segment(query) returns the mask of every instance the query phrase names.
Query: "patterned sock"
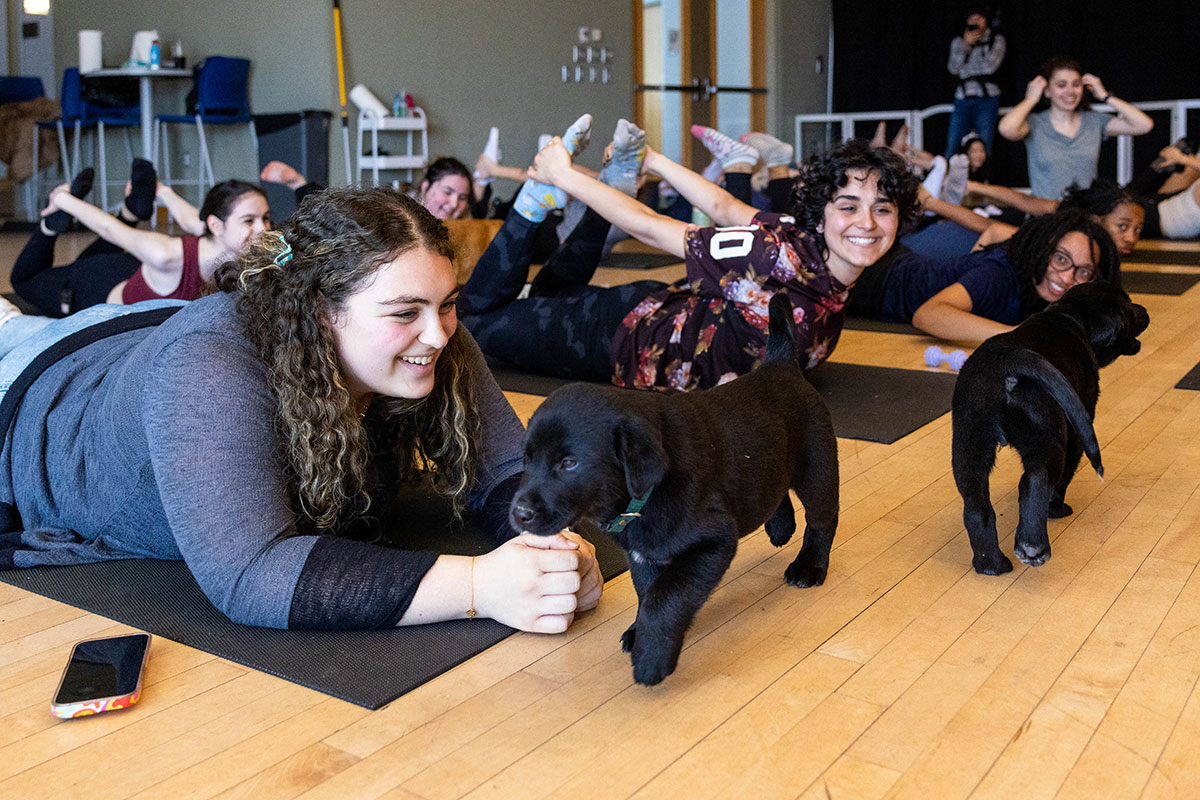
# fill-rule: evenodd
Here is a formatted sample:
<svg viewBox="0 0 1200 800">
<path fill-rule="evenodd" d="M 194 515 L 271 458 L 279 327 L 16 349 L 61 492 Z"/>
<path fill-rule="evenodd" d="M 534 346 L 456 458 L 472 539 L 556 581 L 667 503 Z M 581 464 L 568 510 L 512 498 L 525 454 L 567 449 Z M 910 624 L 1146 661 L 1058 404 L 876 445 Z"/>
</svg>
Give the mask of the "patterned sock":
<svg viewBox="0 0 1200 800">
<path fill-rule="evenodd" d="M 70 186 L 70 193 L 74 196 L 81 199 L 87 196 L 92 187 L 94 179 L 94 171 L 92 167 L 87 167 L 74 177 Z M 61 210 L 56 210 L 42 219 L 42 225 L 48 230 L 56 234 L 61 234 L 67 232 L 73 219 L 71 215 Z"/>
<path fill-rule="evenodd" d="M 644 131 L 625 119 L 620 119 L 614 132 L 611 161 L 602 168 L 599 178 L 602 182 L 630 196 L 635 196 L 637 189 L 637 179 L 647 150 Z"/>
<path fill-rule="evenodd" d="M 736 141 L 714 129 L 699 125 L 692 125 L 692 135 L 698 138 L 715 157 L 721 161 L 723 168 L 727 169 L 731 166 L 737 164 L 745 164 L 754 165 L 759 159 L 759 154 L 757 150 L 749 145 Z"/>
<path fill-rule="evenodd" d="M 499 164 L 502 155 L 498 140 L 499 132 L 497 127 L 494 126 L 490 128 L 489 136 L 482 154 Z M 474 177 L 475 181 L 484 186 L 488 185 L 493 179 L 492 177 L 482 178 L 476 170 Z"/>
<path fill-rule="evenodd" d="M 969 160 L 966 154 L 961 153 L 951 156 L 946 177 L 941 188 L 940 199 L 954 205 L 960 204 L 965 194 L 969 171 Z"/>
<path fill-rule="evenodd" d="M 152 216 L 157 187 L 157 180 L 155 171 L 151 162 L 141 158 L 135 158 L 132 163 L 130 179 L 131 189 L 130 194 L 125 197 L 124 204 L 131 214 L 139 220 L 148 220 Z"/>
<path fill-rule="evenodd" d="M 765 133 L 751 132 L 742 135 L 739 141 L 757 150 L 768 168 L 787 164 L 792 160 L 793 152 L 793 146 Z"/>
<path fill-rule="evenodd" d="M 562 208 L 566 205 L 566 194 L 557 188 L 534 180 L 526 180 L 514 201 L 513 208 L 519 214 L 532 222 L 541 223 L 551 210 Z M 590 139 L 591 115 L 586 113 L 573 123 L 562 136 L 563 145 L 572 156 L 580 154 Z"/>
</svg>

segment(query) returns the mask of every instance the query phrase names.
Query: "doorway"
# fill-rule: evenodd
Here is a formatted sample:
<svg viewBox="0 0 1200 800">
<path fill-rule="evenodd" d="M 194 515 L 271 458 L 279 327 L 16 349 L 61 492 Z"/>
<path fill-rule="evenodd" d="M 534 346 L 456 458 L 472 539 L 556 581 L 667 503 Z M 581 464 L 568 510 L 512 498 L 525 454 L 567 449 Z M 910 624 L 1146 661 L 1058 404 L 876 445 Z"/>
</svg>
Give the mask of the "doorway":
<svg viewBox="0 0 1200 800">
<path fill-rule="evenodd" d="M 700 170 L 712 159 L 704 146 L 690 135 L 692 124 L 711 126 L 734 138 L 752 130 L 764 130 L 766 121 L 765 0 L 633 0 L 634 28 L 635 122 L 646 131 L 649 145 L 682 164 Z"/>
</svg>

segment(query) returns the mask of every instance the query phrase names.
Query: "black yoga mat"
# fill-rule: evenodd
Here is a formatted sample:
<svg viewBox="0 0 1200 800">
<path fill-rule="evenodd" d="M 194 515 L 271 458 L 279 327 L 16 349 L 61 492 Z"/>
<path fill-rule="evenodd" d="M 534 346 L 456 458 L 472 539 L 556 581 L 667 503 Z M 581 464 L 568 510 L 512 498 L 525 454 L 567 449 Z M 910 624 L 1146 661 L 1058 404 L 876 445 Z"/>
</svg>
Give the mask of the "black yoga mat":
<svg viewBox="0 0 1200 800">
<path fill-rule="evenodd" d="M 3 293 L 3 297 L 14 305 L 23 313 L 29 315 L 41 315 L 42 312 L 38 308 L 21 297 L 14 292 Z"/>
<path fill-rule="evenodd" d="M 124 560 L 69 567 L 43 567 L 0 571 L 0 581 L 58 600 L 370 709 L 376 709 L 506 638 L 514 630 L 489 619 L 461 620 L 386 630 L 348 631 L 289 631 L 235 624 L 208 602 L 182 561 Z M 424 490 L 403 497 L 407 524 L 431 533 L 420 541 L 405 540 L 406 547 L 472 555 L 492 549 L 477 520 L 467 519 L 464 526 L 447 526 L 449 509 L 445 501 Z M 607 580 L 627 569 L 623 554 L 607 535 L 594 531 L 582 531 L 596 546 L 602 573 Z"/>
<path fill-rule="evenodd" d="M 683 259 L 672 254 L 661 252 L 610 252 L 600 261 L 599 266 L 605 268 L 630 269 L 654 269 L 681 263 Z"/>
<path fill-rule="evenodd" d="M 910 335 L 927 335 L 922 331 L 917 329 L 910 324 L 881 320 L 858 316 L 847 316 L 844 322 L 843 329 L 869 331 Z"/>
<path fill-rule="evenodd" d="M 1132 270 L 1122 270 L 1121 274 L 1122 286 L 1129 293 L 1155 294 L 1162 295 L 1181 295 L 1200 280 L 1200 273 L 1176 273 L 1148 272 Z"/>
<path fill-rule="evenodd" d="M 1192 266 L 1200 267 L 1200 249 L 1194 250 L 1153 250 L 1135 249 L 1132 254 L 1123 259 L 1131 263 L 1144 263 L 1169 265 Z"/>
<path fill-rule="evenodd" d="M 1200 362 L 1181 378 L 1174 388 L 1188 390 L 1200 390 Z"/>
<path fill-rule="evenodd" d="M 830 410 L 837 437 L 889 444 L 950 411 L 956 374 L 929 370 L 911 370 L 827 362 L 808 374 L 809 380 L 824 398 Z M 489 357 L 489 364 L 498 383 L 503 390 L 543 396 L 572 381 L 561 378 L 529 374 Z"/>
</svg>

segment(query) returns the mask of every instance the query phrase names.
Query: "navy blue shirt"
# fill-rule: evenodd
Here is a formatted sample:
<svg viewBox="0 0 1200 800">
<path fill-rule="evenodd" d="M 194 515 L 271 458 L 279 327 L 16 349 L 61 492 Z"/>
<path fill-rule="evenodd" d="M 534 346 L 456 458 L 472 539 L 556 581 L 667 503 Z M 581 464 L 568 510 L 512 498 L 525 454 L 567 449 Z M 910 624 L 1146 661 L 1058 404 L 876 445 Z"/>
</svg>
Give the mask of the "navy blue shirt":
<svg viewBox="0 0 1200 800">
<path fill-rule="evenodd" d="M 964 287 L 972 301 L 972 313 L 1003 324 L 1016 325 L 1026 316 L 1022 309 L 1022 292 L 1017 274 L 1008 259 L 1007 248 L 1000 247 L 950 258 L 933 259 L 911 252 L 902 253 L 893 260 L 884 282 L 879 312 L 880 318 L 900 322 L 910 322 L 916 310 L 940 291 L 958 282 Z"/>
</svg>

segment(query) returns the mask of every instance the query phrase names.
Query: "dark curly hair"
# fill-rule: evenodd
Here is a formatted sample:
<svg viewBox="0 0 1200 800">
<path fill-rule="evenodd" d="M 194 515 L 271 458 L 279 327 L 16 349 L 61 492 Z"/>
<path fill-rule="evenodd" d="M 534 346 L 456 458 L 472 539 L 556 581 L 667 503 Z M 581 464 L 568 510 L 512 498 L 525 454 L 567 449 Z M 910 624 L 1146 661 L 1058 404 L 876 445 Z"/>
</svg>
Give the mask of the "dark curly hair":
<svg viewBox="0 0 1200 800">
<path fill-rule="evenodd" d="M 1096 178 L 1088 187 L 1082 188 L 1073 183 L 1065 192 L 1059 208 L 1076 208 L 1098 217 L 1102 217 L 1110 213 L 1122 204 L 1142 204 L 1142 201 L 1115 181 L 1108 178 Z"/>
<path fill-rule="evenodd" d="M 278 403 L 275 424 L 282 438 L 285 469 L 298 511 L 318 529 L 331 529 L 366 513 L 372 501 L 368 457 L 381 449 L 397 479 L 416 477 L 417 472 L 436 464 L 439 488 L 461 508 L 473 478 L 474 443 L 479 433 L 475 388 L 467 362 L 470 347 L 461 328 L 451 337 L 437 362 L 434 387 L 429 396 L 416 400 L 375 396 L 364 416 L 354 405 L 339 364 L 332 322 L 351 297 L 372 279 L 379 268 L 418 247 L 451 259 L 453 254 L 445 227 L 416 201 L 387 187 L 349 188 L 323 190 L 306 197 L 295 214 L 276 231 L 257 237 L 246 252 L 221 267 L 214 276 L 217 289 L 238 295 L 237 307 L 245 333 L 267 368 Z M 291 247 L 291 259 L 279 259 Z"/>
<path fill-rule="evenodd" d="M 814 155 L 803 165 L 793 191 L 791 212 L 801 227 L 815 238 L 823 253 L 827 247 L 821 231 L 826 207 L 836 195 L 838 190 L 846 186 L 851 172 L 864 171 L 877 174 L 879 191 L 896 205 L 898 216 L 898 230 L 918 215 L 918 192 L 919 182 L 912 174 L 903 158 L 887 147 L 873 147 L 866 139 L 853 139 L 836 146 L 824 154 Z"/>
<path fill-rule="evenodd" d="M 1055 56 L 1044 61 L 1040 68 L 1039 73 L 1049 84 L 1054 73 L 1060 70 L 1073 70 L 1081 76 L 1085 74 L 1079 61 L 1075 58 L 1063 56 Z M 1087 87 L 1082 88 L 1080 103 L 1075 110 L 1082 111 L 1091 110 L 1091 94 Z M 1043 95 L 1034 110 L 1039 111 L 1049 107 L 1049 100 Z"/>
<path fill-rule="evenodd" d="M 1120 286 L 1121 282 L 1118 252 L 1109 233 L 1088 213 L 1076 208 L 1065 208 L 1050 214 L 1034 217 L 1022 224 L 1009 240 L 991 246 L 1006 248 L 1009 261 L 1017 274 L 1022 289 L 1022 309 L 1029 314 L 1046 304 L 1038 295 L 1035 288 L 1044 278 L 1052 255 L 1065 235 L 1075 231 L 1083 233 L 1099 250 L 1099 256 L 1096 260 L 1095 280 L 1105 281 Z"/>
</svg>

